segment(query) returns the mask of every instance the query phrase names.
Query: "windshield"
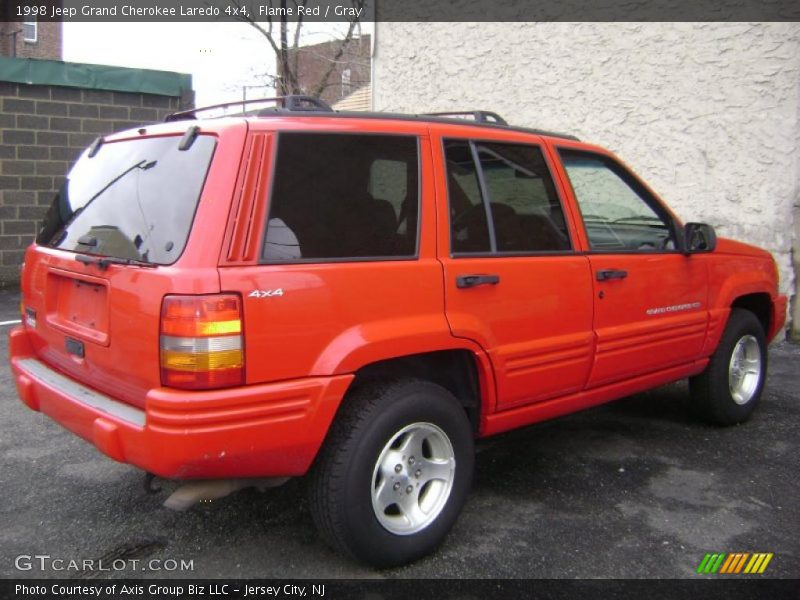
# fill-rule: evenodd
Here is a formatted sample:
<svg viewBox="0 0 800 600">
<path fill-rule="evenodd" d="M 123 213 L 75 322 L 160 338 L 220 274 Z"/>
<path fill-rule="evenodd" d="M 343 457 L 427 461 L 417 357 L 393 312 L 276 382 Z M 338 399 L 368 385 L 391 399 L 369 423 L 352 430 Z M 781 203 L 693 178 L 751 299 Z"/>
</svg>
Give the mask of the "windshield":
<svg viewBox="0 0 800 600">
<path fill-rule="evenodd" d="M 180 136 L 138 139 L 103 144 L 95 156 L 90 158 L 87 149 L 73 167 L 45 217 L 36 241 L 40 245 L 83 253 L 166 265 L 175 262 L 182 252 L 188 237 L 197 204 L 216 143 L 213 137 L 200 135 L 185 152 L 178 149 Z"/>
</svg>

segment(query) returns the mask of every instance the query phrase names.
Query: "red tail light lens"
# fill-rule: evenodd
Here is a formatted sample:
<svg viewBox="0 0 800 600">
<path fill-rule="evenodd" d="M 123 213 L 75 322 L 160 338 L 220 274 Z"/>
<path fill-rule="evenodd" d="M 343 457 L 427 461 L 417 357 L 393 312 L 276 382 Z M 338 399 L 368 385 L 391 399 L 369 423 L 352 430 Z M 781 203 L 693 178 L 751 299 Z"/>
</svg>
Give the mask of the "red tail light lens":
<svg viewBox="0 0 800 600">
<path fill-rule="evenodd" d="M 166 296 L 162 305 L 160 347 L 162 385 L 187 389 L 208 389 L 243 385 L 245 380 L 241 304 L 239 296 L 231 294 L 218 294 L 199 296 Z"/>
</svg>

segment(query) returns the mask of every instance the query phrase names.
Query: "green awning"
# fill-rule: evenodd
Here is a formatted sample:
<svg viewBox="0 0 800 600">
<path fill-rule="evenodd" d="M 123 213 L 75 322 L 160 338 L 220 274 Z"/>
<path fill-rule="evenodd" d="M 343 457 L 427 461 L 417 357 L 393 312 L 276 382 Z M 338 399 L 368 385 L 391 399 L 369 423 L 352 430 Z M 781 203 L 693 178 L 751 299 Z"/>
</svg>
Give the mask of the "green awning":
<svg viewBox="0 0 800 600">
<path fill-rule="evenodd" d="M 104 65 L 86 64 L 49 60 L 20 58 L 0 57 L 0 81 L 4 81 L 27 84 L 47 85 L 151 94 L 178 97 L 192 89 L 192 76 L 189 74 L 156 70 L 138 69 Z"/>
</svg>

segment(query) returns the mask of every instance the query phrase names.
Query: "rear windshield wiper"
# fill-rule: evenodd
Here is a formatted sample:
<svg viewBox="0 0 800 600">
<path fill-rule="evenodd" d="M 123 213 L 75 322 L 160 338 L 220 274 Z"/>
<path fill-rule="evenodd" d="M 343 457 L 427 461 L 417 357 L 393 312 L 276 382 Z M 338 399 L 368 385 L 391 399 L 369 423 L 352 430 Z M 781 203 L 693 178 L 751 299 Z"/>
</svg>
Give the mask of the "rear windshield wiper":
<svg viewBox="0 0 800 600">
<path fill-rule="evenodd" d="M 146 262 L 134 259 L 119 258 L 113 257 L 102 257 L 79 254 L 75 257 L 77 261 L 87 265 L 92 264 L 97 265 L 102 270 L 106 270 L 110 264 L 142 267 L 149 268 L 156 268 L 158 264 Z"/>
<path fill-rule="evenodd" d="M 106 190 L 123 178 L 129 173 L 137 169 L 145 170 L 149 170 L 157 164 L 156 160 L 149 161 L 146 159 L 142 159 L 142 160 L 132 165 L 114 177 L 107 183 L 85 203 L 84 208 L 93 202 L 98 197 L 103 194 Z"/>
<path fill-rule="evenodd" d="M 148 170 L 152 168 L 157 164 L 157 160 L 148 161 L 147 159 L 144 159 L 132 165 L 110 180 L 83 205 L 71 213 L 66 219 L 62 218 L 63 224 L 60 229 L 64 231 L 78 216 L 82 212 L 107 190 L 131 172 L 137 169 Z M 68 205 L 68 201 L 65 193 L 61 201 Z M 67 180 L 64 184 L 63 191 L 68 190 Z"/>
</svg>

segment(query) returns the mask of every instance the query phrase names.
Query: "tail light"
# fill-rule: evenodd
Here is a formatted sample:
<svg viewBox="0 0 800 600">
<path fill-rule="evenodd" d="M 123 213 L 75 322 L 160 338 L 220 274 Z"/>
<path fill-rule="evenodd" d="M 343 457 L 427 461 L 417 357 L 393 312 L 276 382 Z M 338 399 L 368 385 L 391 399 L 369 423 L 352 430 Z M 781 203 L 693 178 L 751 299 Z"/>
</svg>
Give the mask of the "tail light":
<svg viewBox="0 0 800 600">
<path fill-rule="evenodd" d="M 166 296 L 162 305 L 160 347 L 161 381 L 164 386 L 189 389 L 211 389 L 245 384 L 241 304 L 239 296 L 230 294 L 216 294 L 201 296 Z"/>
</svg>

